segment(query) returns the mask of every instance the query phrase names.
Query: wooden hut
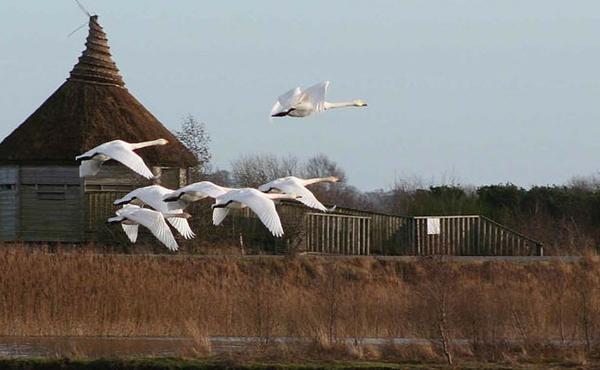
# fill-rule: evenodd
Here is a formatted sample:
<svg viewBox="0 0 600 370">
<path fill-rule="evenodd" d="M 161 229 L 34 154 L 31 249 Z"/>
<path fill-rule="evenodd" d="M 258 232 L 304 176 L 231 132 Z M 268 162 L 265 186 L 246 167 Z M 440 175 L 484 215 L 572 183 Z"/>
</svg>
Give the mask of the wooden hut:
<svg viewBox="0 0 600 370">
<path fill-rule="evenodd" d="M 185 184 L 187 169 L 197 164 L 193 154 L 138 101 L 130 94 L 111 56 L 106 36 L 95 15 L 89 19 L 89 31 L 85 49 L 65 82 L 34 112 L 0 144 L 0 240 L 80 242 L 97 238 L 97 226 L 111 210 L 110 201 L 117 195 L 151 183 L 113 160 L 105 164 L 97 176 L 83 179 L 79 178 L 75 156 L 104 142 L 117 139 L 134 142 L 164 138 L 169 141 L 169 145 L 148 147 L 138 151 L 156 175 L 160 175 L 159 183 L 175 187 Z"/>
</svg>

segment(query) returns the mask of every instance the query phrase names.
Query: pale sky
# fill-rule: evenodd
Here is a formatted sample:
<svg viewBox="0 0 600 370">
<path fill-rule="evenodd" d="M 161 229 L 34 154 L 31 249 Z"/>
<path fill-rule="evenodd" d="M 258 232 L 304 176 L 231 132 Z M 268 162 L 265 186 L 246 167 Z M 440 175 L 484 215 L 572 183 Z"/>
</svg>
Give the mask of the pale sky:
<svg viewBox="0 0 600 370">
<path fill-rule="evenodd" d="M 130 91 L 168 128 L 177 130 L 184 115 L 191 114 L 206 123 L 213 140 L 211 146 L 215 165 L 224 169 L 239 155 L 259 152 L 297 155 L 304 158 L 322 152 L 342 165 L 353 184 L 364 190 L 390 186 L 396 177 L 415 176 L 436 181 L 451 178 L 473 185 L 510 182 L 521 185 L 565 183 L 571 176 L 597 173 L 600 166 L 600 5 L 599 1 L 511 0 L 453 1 L 449 0 L 329 1 L 99 1 L 81 0 L 93 12 L 99 14 L 99 21 L 107 33 L 113 56 Z M 18 126 L 64 81 L 84 47 L 87 27 L 67 38 L 68 33 L 88 21 L 73 1 L 3 1 L 0 5 L 0 140 Z M 369 102 L 368 108 L 342 109 L 303 119 L 268 120 L 269 111 L 277 96 L 295 86 L 306 86 L 327 79 L 332 81 L 328 101 L 360 98 Z"/>
</svg>

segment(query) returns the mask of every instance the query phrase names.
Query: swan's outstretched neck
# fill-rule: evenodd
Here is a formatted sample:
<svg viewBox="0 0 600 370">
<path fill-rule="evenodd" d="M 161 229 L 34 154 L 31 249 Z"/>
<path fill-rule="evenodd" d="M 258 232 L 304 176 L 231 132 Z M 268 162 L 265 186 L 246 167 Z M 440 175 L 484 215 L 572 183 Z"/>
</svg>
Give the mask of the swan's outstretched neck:
<svg viewBox="0 0 600 370">
<path fill-rule="evenodd" d="M 353 101 L 333 102 L 324 102 L 324 109 L 329 109 L 347 107 L 360 107 L 367 106 L 367 104 L 361 100 L 351 100 Z"/>
<path fill-rule="evenodd" d="M 132 150 L 134 150 L 146 147 L 160 145 L 165 145 L 169 142 L 166 140 L 161 138 L 161 139 L 137 143 L 130 143 Z"/>
<path fill-rule="evenodd" d="M 329 182 L 334 183 L 339 181 L 339 179 L 337 177 L 333 176 L 328 176 L 330 177 L 326 177 L 309 179 L 304 180 L 304 185 L 310 185 L 315 183 L 324 182 Z"/>
<path fill-rule="evenodd" d="M 107 223 L 119 223 L 125 220 L 125 218 L 121 216 L 114 216 L 116 217 L 112 217 L 107 220 Z"/>
</svg>

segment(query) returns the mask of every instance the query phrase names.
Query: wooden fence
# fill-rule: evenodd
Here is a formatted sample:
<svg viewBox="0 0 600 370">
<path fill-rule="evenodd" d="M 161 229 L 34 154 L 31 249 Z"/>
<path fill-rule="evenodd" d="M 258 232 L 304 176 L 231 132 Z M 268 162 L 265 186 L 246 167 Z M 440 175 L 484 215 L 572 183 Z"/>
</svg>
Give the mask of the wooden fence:
<svg viewBox="0 0 600 370">
<path fill-rule="evenodd" d="M 473 215 L 471 216 L 448 216 L 414 217 L 412 223 L 410 232 L 414 235 L 414 242 L 411 247 L 405 254 L 420 255 L 446 254 L 451 255 L 484 255 L 489 256 L 512 255 L 516 256 L 537 255 L 543 255 L 543 249 L 542 244 L 518 232 L 496 222 L 484 216 Z"/>
<path fill-rule="evenodd" d="M 191 221 L 192 227 L 204 241 L 226 241 L 236 244 L 243 240 L 246 247 L 255 247 L 267 253 L 280 253 L 292 247 L 311 252 L 351 255 L 433 255 L 437 254 L 458 255 L 482 255 L 489 256 L 512 255 L 519 256 L 544 254 L 541 243 L 481 215 L 412 217 L 392 215 L 338 207 L 333 213 L 315 212 L 301 205 L 285 202 L 277 206 L 285 231 L 284 238 L 274 238 L 249 209 L 233 210 L 221 227 L 212 226 L 210 202 L 198 202 L 187 210 L 193 215 Z M 101 191 L 87 192 L 86 216 L 86 234 L 89 240 L 109 242 L 120 234 L 120 229 L 106 224 L 106 219 L 111 216 L 116 208 L 112 203 L 126 192 Z"/>
<path fill-rule="evenodd" d="M 322 213 L 307 213 L 305 229 L 306 247 L 307 251 L 324 253 L 354 255 L 370 255 L 370 243 L 372 235 L 371 230 L 371 218 L 359 216 L 345 215 Z"/>
</svg>

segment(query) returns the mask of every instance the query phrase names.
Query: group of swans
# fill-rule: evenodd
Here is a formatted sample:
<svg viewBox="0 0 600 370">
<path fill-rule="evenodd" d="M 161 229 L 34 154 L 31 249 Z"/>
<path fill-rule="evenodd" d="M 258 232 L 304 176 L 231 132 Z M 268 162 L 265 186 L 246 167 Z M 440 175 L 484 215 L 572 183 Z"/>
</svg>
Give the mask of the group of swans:
<svg viewBox="0 0 600 370">
<path fill-rule="evenodd" d="M 208 181 L 203 181 L 186 186 L 176 190 L 172 190 L 159 185 L 152 185 L 136 189 L 121 198 L 115 200 L 114 204 L 124 206 L 116 212 L 116 217 L 111 217 L 108 221 L 112 223 L 119 222 L 131 242 L 136 243 L 138 225 L 142 225 L 150 230 L 156 238 L 171 250 L 177 250 L 178 246 L 167 223 L 171 224 L 186 240 L 192 238 L 196 235 L 191 229 L 187 219 L 191 216 L 183 210 L 193 202 L 206 198 L 212 198 L 216 201 L 212 204 L 213 216 L 213 225 L 220 225 L 227 216 L 230 209 L 237 209 L 248 208 L 253 211 L 264 225 L 274 236 L 279 237 L 283 236 L 284 232 L 276 207 L 276 202 L 283 200 L 297 200 L 313 208 L 324 211 L 329 211 L 323 204 L 319 202 L 311 191 L 307 189 L 306 185 L 322 182 L 336 182 L 337 178 L 333 177 L 305 179 L 290 176 L 278 179 L 261 186 L 257 189 L 251 188 L 229 188 L 220 186 Z M 142 208 L 146 206 L 152 208 Z"/>
<path fill-rule="evenodd" d="M 187 220 L 192 216 L 183 210 L 193 202 L 209 197 L 215 199 L 213 206 L 213 225 L 220 225 L 232 208 L 248 208 L 253 211 L 272 234 L 279 238 L 285 233 L 274 203 L 286 199 L 299 201 L 307 206 L 325 212 L 329 211 L 306 186 L 320 182 L 338 182 L 336 177 L 305 179 L 290 176 L 274 180 L 255 188 L 229 188 L 220 186 L 208 181 L 204 181 L 188 185 L 176 190 L 169 189 L 160 185 L 152 185 L 135 189 L 113 203 L 123 207 L 116 211 L 116 216 L 109 218 L 108 223 L 120 223 L 125 233 L 131 242 L 136 243 L 139 225 L 148 228 L 156 238 L 170 250 L 176 251 L 179 247 L 168 224 L 172 225 L 183 238 L 188 239 L 196 237 Z M 102 144 L 77 157 L 80 162 L 80 177 L 95 176 L 104 162 L 113 159 L 123 164 L 147 179 L 155 179 L 155 177 L 139 155 L 133 150 L 154 145 L 166 145 L 168 140 L 158 139 L 151 141 L 136 143 L 128 143 L 121 140 L 116 140 Z"/>
<path fill-rule="evenodd" d="M 274 180 L 260 186 L 256 189 L 250 188 L 233 189 L 220 186 L 207 181 L 203 181 L 186 186 L 175 191 L 158 185 L 153 185 L 139 188 L 114 202 L 124 207 L 116 211 L 116 216 L 107 220 L 112 223 L 120 223 L 129 239 L 133 242 L 137 241 L 138 226 L 142 225 L 147 228 L 170 250 L 178 250 L 178 245 L 168 225 L 171 224 L 184 238 L 189 239 L 195 236 L 187 220 L 191 216 L 183 211 L 189 204 L 207 197 L 214 198 L 213 211 L 213 224 L 220 225 L 232 208 L 250 208 L 274 236 L 279 237 L 283 236 L 283 228 L 274 203 L 284 199 L 296 200 L 307 206 L 325 212 L 333 210 L 325 207 L 306 186 L 320 182 L 336 182 L 338 178 L 332 177 L 305 179 L 289 176 Z M 114 159 L 147 179 L 157 179 L 135 150 L 151 146 L 168 144 L 167 140 L 161 138 L 156 140 L 136 143 L 130 143 L 120 140 L 114 140 L 100 145 L 75 158 L 80 163 L 79 170 L 80 177 L 96 176 L 104 162 Z M 359 99 L 346 102 L 329 102 L 325 101 L 330 82 L 325 81 L 304 89 L 297 87 L 280 96 L 271 110 L 271 117 L 306 117 L 312 114 L 335 108 L 348 107 L 366 107 L 366 103 Z"/>
<path fill-rule="evenodd" d="M 327 110 L 335 108 L 348 107 L 364 107 L 368 104 L 360 99 L 344 102 L 329 102 L 325 101 L 326 95 L 331 81 L 324 81 L 303 90 L 299 87 L 292 89 L 279 97 L 271 110 L 271 117 L 283 117 L 287 116 L 294 117 L 304 117 Z"/>
</svg>

